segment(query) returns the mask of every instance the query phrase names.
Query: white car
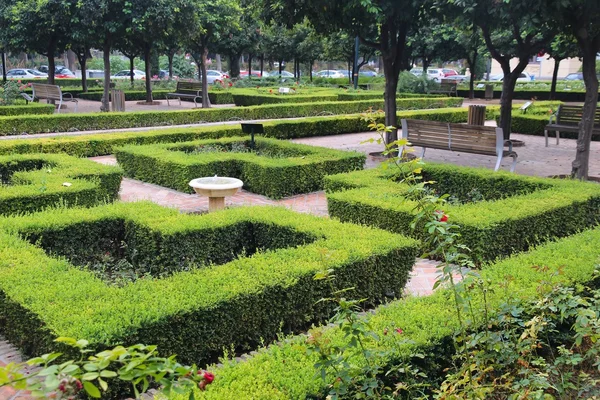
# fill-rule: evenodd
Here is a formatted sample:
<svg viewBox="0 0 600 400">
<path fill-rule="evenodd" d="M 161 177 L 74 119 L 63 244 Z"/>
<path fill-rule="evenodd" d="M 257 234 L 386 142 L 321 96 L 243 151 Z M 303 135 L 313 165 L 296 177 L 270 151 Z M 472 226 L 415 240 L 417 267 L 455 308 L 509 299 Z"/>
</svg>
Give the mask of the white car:
<svg viewBox="0 0 600 400">
<path fill-rule="evenodd" d="M 111 79 L 129 79 L 131 78 L 131 74 L 130 70 L 122 70 L 115 74 L 115 75 L 111 76 Z M 144 72 L 140 70 L 135 70 L 134 68 L 133 73 L 133 79 L 136 80 L 141 80 L 146 79 L 146 76 Z"/>
<path fill-rule="evenodd" d="M 47 78 L 48 75 L 39 71 L 31 69 L 12 69 L 7 71 L 6 75 L 8 79 L 36 79 Z"/>
<path fill-rule="evenodd" d="M 341 73 L 339 71 L 333 70 L 324 70 L 316 73 L 315 75 L 319 77 L 328 78 L 344 78 L 347 76 L 345 76 Z"/>
<path fill-rule="evenodd" d="M 428 79 L 434 80 L 436 82 L 441 82 L 442 79 L 444 79 L 444 74 L 442 70 L 443 69 L 428 68 L 427 71 L 427 75 Z M 417 76 L 421 76 L 423 73 L 423 69 L 419 68 L 414 68 L 409 71 L 414 75 Z"/>
<path fill-rule="evenodd" d="M 216 80 L 221 81 L 222 81 L 228 78 L 229 77 L 225 74 L 219 71 L 215 70 L 207 70 L 207 80 L 208 84 L 214 84 Z M 200 75 L 200 79 L 198 80 L 202 81 L 202 75 Z"/>
<path fill-rule="evenodd" d="M 526 72 L 522 72 L 517 79 L 517 82 L 530 82 L 534 80 L 532 76 L 528 73 Z M 503 81 L 504 75 L 502 74 L 497 74 L 499 75 L 495 75 L 490 78 L 491 81 Z"/>
</svg>

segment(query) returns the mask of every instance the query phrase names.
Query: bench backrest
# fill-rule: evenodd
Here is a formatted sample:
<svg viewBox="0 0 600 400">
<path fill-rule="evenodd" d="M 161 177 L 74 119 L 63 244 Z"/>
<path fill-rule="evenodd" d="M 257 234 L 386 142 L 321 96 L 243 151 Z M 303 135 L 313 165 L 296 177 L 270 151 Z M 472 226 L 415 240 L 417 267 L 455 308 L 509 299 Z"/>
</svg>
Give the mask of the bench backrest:
<svg viewBox="0 0 600 400">
<path fill-rule="evenodd" d="M 503 152 L 504 142 L 502 128 L 479 126 L 431 121 L 402 119 L 402 137 L 407 139 L 411 144 L 416 146 L 449 150 L 480 154 L 496 155 Z"/>
<path fill-rule="evenodd" d="M 570 125 L 578 125 L 582 118 L 583 110 L 583 106 L 573 105 L 568 105 L 560 104 L 557 115 L 557 124 Z M 597 108 L 595 113 L 594 124 L 596 126 L 600 126 L 600 108 Z"/>
<path fill-rule="evenodd" d="M 442 80 L 440 84 L 440 89 L 442 90 L 455 91 L 457 87 L 457 82 L 447 81 Z"/>
<path fill-rule="evenodd" d="M 176 88 L 176 92 L 181 92 L 192 91 L 196 92 L 202 90 L 202 83 L 200 82 L 189 82 L 179 81 Z"/>
<path fill-rule="evenodd" d="M 62 92 L 59 86 L 46 84 L 32 83 L 33 97 L 38 99 L 61 100 L 62 98 Z"/>
</svg>

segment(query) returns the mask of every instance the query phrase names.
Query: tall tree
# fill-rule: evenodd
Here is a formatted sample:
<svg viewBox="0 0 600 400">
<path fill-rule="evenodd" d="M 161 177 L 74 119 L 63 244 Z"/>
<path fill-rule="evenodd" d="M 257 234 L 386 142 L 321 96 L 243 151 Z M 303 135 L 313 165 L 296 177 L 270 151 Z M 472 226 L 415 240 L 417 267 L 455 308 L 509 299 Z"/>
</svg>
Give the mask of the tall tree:
<svg viewBox="0 0 600 400">
<path fill-rule="evenodd" d="M 91 56 L 91 47 L 100 45 L 99 34 L 102 30 L 98 23 L 102 17 L 102 9 L 97 7 L 94 1 L 86 1 L 84 2 L 77 2 L 73 11 L 71 18 L 71 28 L 69 34 L 69 47 L 76 55 L 80 66 L 82 77 L 82 90 L 86 93 L 88 89 L 87 82 L 87 61 Z"/>
<path fill-rule="evenodd" d="M 55 69 L 55 55 L 64 50 L 67 45 L 72 15 L 76 0 L 38 0 L 34 1 L 22 0 L 7 0 L 0 18 L 7 21 L 1 24 L 5 27 L 4 36 L 9 47 L 17 51 L 29 51 L 44 55 L 48 58 L 49 75 L 48 82 L 54 85 Z"/>
<path fill-rule="evenodd" d="M 554 59 L 555 64 L 554 64 L 550 95 L 550 99 L 554 100 L 556 96 L 556 88 L 559 68 L 561 61 L 567 58 L 578 57 L 580 54 L 579 46 L 576 39 L 572 35 L 558 34 L 553 40 L 547 53 Z"/>
<path fill-rule="evenodd" d="M 385 125 L 397 127 L 396 94 L 400 72 L 408 67 L 408 59 L 405 54 L 406 44 L 406 39 L 411 27 L 416 23 L 419 10 L 425 6 L 424 1 L 411 0 L 265 0 L 266 6 L 274 12 L 276 18 L 289 22 L 306 16 L 320 33 L 331 33 L 341 29 L 346 31 L 352 36 L 358 35 L 363 44 L 373 47 L 381 53 L 383 63 L 385 79 Z M 388 143 L 397 139 L 397 130 L 393 129 L 385 136 Z"/>
<path fill-rule="evenodd" d="M 560 26 L 564 33 L 573 35 L 577 40 L 583 60 L 583 75 L 586 91 L 582 117 L 579 127 L 575 159 L 572 164 L 572 176 L 579 179 L 587 179 L 589 170 L 590 147 L 595 120 L 598 98 L 598 80 L 596 68 L 596 60 L 600 47 L 600 2 L 596 0 L 565 0 L 558 2 L 549 0 L 548 8 L 553 12 L 555 25 Z"/>
<path fill-rule="evenodd" d="M 186 35 L 184 39 L 186 46 L 190 51 L 199 66 L 200 72 L 202 79 L 202 102 L 203 108 L 210 107 L 210 102 L 208 96 L 208 84 L 206 71 L 208 51 L 223 35 L 239 24 L 239 16 L 241 12 L 240 5 L 237 0 L 213 0 L 209 2 L 202 0 L 188 0 L 188 8 L 181 13 L 188 18 L 182 26 L 186 26 Z"/>
<path fill-rule="evenodd" d="M 506 139 L 510 139 L 511 125 L 512 101 L 517 80 L 528 64 L 532 56 L 537 54 L 549 45 L 550 41 L 557 32 L 557 26 L 553 24 L 549 15 L 547 4 L 548 0 L 514 0 L 508 1 L 486 0 L 441 0 L 441 3 L 457 7 L 456 13 L 461 13 L 465 19 L 478 25 L 490 54 L 501 66 L 503 73 L 503 81 L 501 99 L 500 123 Z M 518 59 L 518 63 L 513 68 L 510 61 L 514 58 Z"/>
<path fill-rule="evenodd" d="M 344 61 L 347 65 L 348 69 L 348 79 L 351 84 L 352 78 L 359 71 L 361 67 L 365 65 L 375 56 L 376 52 L 375 48 L 363 44 L 359 44 L 359 62 L 357 66 L 357 71 L 354 71 L 355 45 L 355 37 L 353 37 L 344 31 L 339 31 L 328 35 L 325 41 L 325 57 L 330 60 Z"/>
</svg>

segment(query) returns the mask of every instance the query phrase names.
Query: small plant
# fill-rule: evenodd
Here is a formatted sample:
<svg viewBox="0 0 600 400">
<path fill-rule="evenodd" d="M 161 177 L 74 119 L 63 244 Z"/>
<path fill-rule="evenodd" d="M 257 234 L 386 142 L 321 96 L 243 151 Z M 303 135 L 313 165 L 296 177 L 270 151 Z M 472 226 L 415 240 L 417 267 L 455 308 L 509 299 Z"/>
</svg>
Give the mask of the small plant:
<svg viewBox="0 0 600 400">
<path fill-rule="evenodd" d="M 20 96 L 21 91 L 27 87 L 27 85 L 22 85 L 20 80 L 16 82 L 12 80 L 8 80 L 2 87 L 0 91 L 0 105 L 13 105 Z"/>
<path fill-rule="evenodd" d="M 11 363 L 4 367 L 0 367 L 0 386 L 11 386 L 18 390 L 30 390 L 33 397 L 75 400 L 83 392 L 93 398 L 102 398 L 102 392 L 108 391 L 110 382 L 120 381 L 130 383 L 137 399 L 152 386 L 160 386 L 165 395 L 190 393 L 190 399 L 194 399 L 193 387 L 203 390 L 216 378 L 211 372 L 199 369 L 195 366 L 184 366 L 176 362 L 175 356 L 164 358 L 158 356 L 157 347 L 139 344 L 128 347 L 119 346 L 90 356 L 91 350 L 86 349 L 89 343 L 85 340 L 78 340 L 70 338 L 59 338 L 55 341 L 78 349 L 81 355 L 77 360 L 64 360 L 63 353 L 52 353 L 33 358 L 22 364 Z M 26 366 L 40 368 L 35 372 L 26 375 L 21 372 Z"/>
</svg>

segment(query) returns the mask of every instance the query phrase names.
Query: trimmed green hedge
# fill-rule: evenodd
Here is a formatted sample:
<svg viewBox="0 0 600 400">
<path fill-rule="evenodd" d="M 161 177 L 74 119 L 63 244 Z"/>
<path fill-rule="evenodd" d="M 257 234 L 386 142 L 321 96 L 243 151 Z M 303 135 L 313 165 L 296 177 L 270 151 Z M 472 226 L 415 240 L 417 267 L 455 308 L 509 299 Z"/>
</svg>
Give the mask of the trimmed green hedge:
<svg viewBox="0 0 600 400">
<path fill-rule="evenodd" d="M 281 94 L 283 95 L 276 94 L 270 95 L 266 94 L 262 95 L 258 94 L 239 94 L 233 93 L 233 99 L 236 106 L 250 106 L 266 104 L 295 103 L 323 102 L 326 101 L 338 101 L 338 95 L 325 93 L 325 94 L 304 95 L 302 94 Z"/>
<path fill-rule="evenodd" d="M 50 104 L 31 103 L 24 105 L 0 106 L 0 116 L 12 116 L 25 115 L 54 114 L 55 106 Z"/>
<path fill-rule="evenodd" d="M 230 92 L 226 91 L 216 91 L 214 92 L 209 92 L 209 98 L 212 104 L 233 104 L 233 98 Z M 134 100 L 146 100 L 146 92 L 141 90 L 124 90 L 126 101 Z M 94 92 L 80 93 L 76 97 L 83 99 L 95 101 L 101 101 L 104 92 L 92 91 Z M 175 89 L 170 90 L 166 89 L 160 89 L 158 90 L 153 90 L 153 98 L 156 100 L 163 100 L 166 98 L 166 94 L 175 92 Z M 178 99 L 175 98 L 169 98 L 177 103 Z M 188 99 L 182 99 L 182 101 L 189 101 Z"/>
<path fill-rule="evenodd" d="M 0 140 L 0 154 L 25 153 L 56 153 L 61 152 L 82 157 L 89 157 L 110 154 L 114 153 L 114 148 L 122 145 L 131 144 L 169 143 L 230 136 L 242 136 L 241 127 L 224 125 L 208 127 L 180 128 L 134 132 L 122 132 L 56 137 Z M 368 130 L 367 124 L 357 115 L 302 118 L 291 121 L 273 121 L 264 123 L 265 132 L 264 136 L 285 139 L 364 132 Z M 460 123 L 467 121 L 467 108 L 449 108 L 444 109 L 413 111 L 402 111 L 397 114 L 401 118 L 421 119 Z"/>
<path fill-rule="evenodd" d="M 25 133 L 64 132 L 100 129 L 112 129 L 151 126 L 186 124 L 237 120 L 245 120 L 304 117 L 325 114 L 350 114 L 363 112 L 370 107 L 383 107 L 383 101 L 372 100 L 356 101 L 266 105 L 262 106 L 200 109 L 169 111 L 162 111 L 119 113 L 60 114 L 44 116 L 0 117 L 0 135 L 16 135 Z M 462 105 L 462 99 L 452 98 L 436 98 L 434 99 L 404 99 L 398 101 L 398 109 L 442 108 Z"/>
<path fill-rule="evenodd" d="M 366 157 L 363 153 L 342 151 L 299 144 L 272 139 L 256 138 L 255 143 L 255 151 L 250 152 L 250 137 L 235 137 L 216 140 L 205 140 L 175 144 L 160 144 L 141 146 L 131 145 L 116 149 L 115 153 L 118 161 L 125 171 L 126 176 L 184 192 L 194 193 L 188 184 L 192 179 L 217 175 L 238 178 L 244 182 L 244 189 L 276 199 L 298 194 L 323 190 L 323 179 L 325 175 L 362 170 Z"/>
<path fill-rule="evenodd" d="M 117 199 L 122 177 L 121 168 L 102 165 L 91 161 L 66 155 L 33 154 L 31 155 L 20 155 L 0 156 L 0 177 L 2 185 L 0 189 L 0 214 L 10 214 L 37 211 L 53 206 L 61 205 L 76 206 L 92 206 L 103 202 Z"/>
<path fill-rule="evenodd" d="M 82 83 L 80 78 L 55 78 L 55 85 L 62 87 L 73 87 L 71 86 L 81 87 Z M 89 88 L 102 87 L 103 83 L 103 78 L 88 78 L 87 82 Z M 19 79 L 23 84 L 32 83 L 47 83 L 47 79 Z"/>
<path fill-rule="evenodd" d="M 547 90 L 539 90 L 519 89 L 517 88 L 514 93 L 514 99 L 530 100 L 535 97 L 538 100 L 550 100 L 550 92 Z M 581 102 L 585 101 L 585 91 L 556 91 L 556 100 L 566 102 Z M 457 89 L 457 96 L 468 98 L 469 94 L 469 91 L 464 89 Z M 475 90 L 474 94 L 476 98 L 485 98 L 485 90 Z M 495 88 L 494 93 L 494 98 L 499 99 L 501 94 L 501 88 Z"/>
<path fill-rule="evenodd" d="M 530 135 L 543 136 L 545 127 L 549 122 L 549 115 L 531 115 L 525 114 L 523 115 L 512 115 L 512 131 L 515 133 L 525 134 Z M 577 139 L 579 133 L 575 132 L 563 132 L 560 133 L 561 138 Z M 600 141 L 600 134 L 592 134 L 592 141 Z M 549 132 L 550 140 L 553 141 L 555 136 L 555 132 Z M 499 118 L 497 118 L 497 122 L 499 122 Z"/>
<path fill-rule="evenodd" d="M 201 363 L 214 360 L 226 347 L 247 350 L 266 340 L 273 340 L 280 331 L 294 332 L 304 329 L 312 322 L 322 322 L 332 314 L 333 304 L 319 301 L 331 291 L 328 282 L 313 280 L 314 273 L 329 269 L 334 271 L 338 288 L 354 287 L 356 295 L 373 305 L 401 295 L 417 253 L 417 241 L 392 233 L 297 213 L 278 207 L 235 208 L 203 215 L 187 215 L 146 202 L 120 203 L 88 209 L 58 209 L 26 216 L 0 219 L 0 332 L 27 355 L 39 354 L 58 349 L 53 339 L 60 336 L 86 338 L 95 350 L 118 344 L 157 343 L 162 354 L 177 354 L 180 361 Z M 109 284 L 73 264 L 95 259 L 118 251 L 150 261 L 155 275 L 168 272 L 169 276 L 139 279 L 121 287 Z M 161 259 L 180 263 L 166 270 L 161 266 Z"/>
<path fill-rule="evenodd" d="M 462 241 L 472 250 L 474 258 L 479 261 L 488 261 L 527 249 L 531 246 L 558 237 L 563 237 L 600 223 L 600 186 L 594 183 L 586 183 L 577 181 L 526 177 L 503 172 L 438 164 L 427 164 L 424 168 L 425 179 L 436 181 L 435 190 L 452 195 L 463 203 L 456 205 L 448 204 L 445 209 L 452 221 L 461 226 Z M 407 185 L 394 183 L 384 170 L 376 169 L 348 174 L 326 176 L 325 181 L 330 216 L 344 221 L 365 224 L 401 233 L 411 234 L 410 224 L 415 215 L 415 203 L 405 199 L 403 195 L 407 189 Z M 474 192 L 485 201 L 467 202 L 475 197 Z"/>
<path fill-rule="evenodd" d="M 288 399 L 321 399 L 326 397 L 327 383 L 334 379 L 330 376 L 325 382 L 313 365 L 318 361 L 318 354 L 306 355 L 307 335 L 291 337 L 262 349 L 244 361 L 229 361 L 211 368 L 217 378 L 202 392 L 195 390 L 196 398 L 204 400 L 239 399 L 283 400 Z M 385 370 L 413 361 L 414 354 L 423 354 L 426 365 L 419 363 L 419 367 L 432 381 L 444 373 L 441 366 L 446 366 L 453 352 L 452 337 L 459 327 L 455 312 L 453 295 L 450 289 L 439 288 L 433 295 L 422 297 L 411 297 L 381 306 L 365 317 L 381 341 L 381 347 L 373 349 L 387 352 L 388 358 L 377 360 Z M 518 297 L 528 302 L 540 297 L 540 281 L 551 284 L 575 285 L 592 281 L 600 255 L 600 229 L 594 229 L 559 241 L 545 244 L 528 253 L 520 254 L 483 268 L 480 276 L 491 286 L 486 292 L 490 315 L 503 303 Z M 330 340 L 330 346 L 347 346 L 348 338 L 336 327 L 322 329 L 325 340 Z M 350 356 L 350 363 L 362 366 L 365 359 Z M 188 400 L 189 394 L 169 396 L 171 400 Z M 537 272 L 533 266 L 542 266 L 549 268 L 547 273 Z M 482 311 L 477 307 L 473 310 L 480 321 Z M 401 336 L 394 334 L 395 327 L 404 331 Z M 475 295 L 474 304 L 481 304 L 480 296 Z"/>
</svg>

